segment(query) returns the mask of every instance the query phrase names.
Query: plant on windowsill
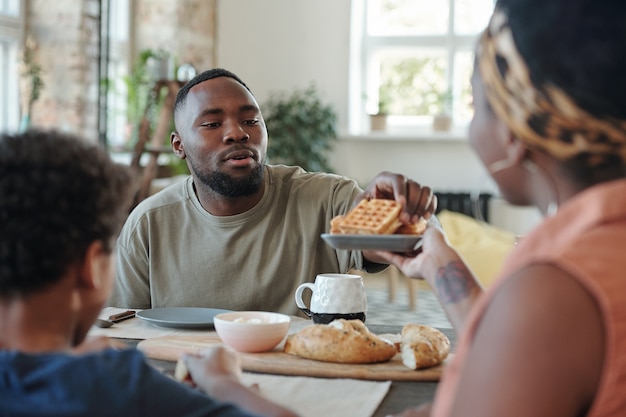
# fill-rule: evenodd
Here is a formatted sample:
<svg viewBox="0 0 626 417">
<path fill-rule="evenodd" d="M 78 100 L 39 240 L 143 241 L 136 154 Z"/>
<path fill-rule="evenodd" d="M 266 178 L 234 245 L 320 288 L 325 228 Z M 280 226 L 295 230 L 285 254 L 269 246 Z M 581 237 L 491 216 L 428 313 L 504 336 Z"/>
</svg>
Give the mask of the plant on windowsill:
<svg viewBox="0 0 626 417">
<path fill-rule="evenodd" d="M 166 130 L 167 134 L 154 139 L 163 141 L 159 143 L 153 143 L 153 138 L 159 125 L 163 107 L 170 92 L 168 86 L 172 84 L 174 75 L 173 60 L 167 51 L 160 49 L 144 49 L 139 52 L 130 72 L 126 75 L 116 78 L 107 78 L 101 80 L 102 87 L 118 95 L 126 102 L 124 115 L 126 121 L 124 142 L 119 147 L 111 148 L 113 152 L 131 153 L 133 159 L 131 163 L 141 164 L 134 158 L 141 158 L 146 153 L 150 152 L 158 157 L 158 165 L 155 178 L 166 177 L 189 174 L 186 162 L 176 157 L 169 150 L 169 132 L 174 130 L 173 117 L 169 122 L 169 126 Z M 119 113 L 122 109 L 110 109 L 109 111 Z M 139 146 L 140 134 L 143 141 Z"/>
<path fill-rule="evenodd" d="M 167 57 L 167 53 L 161 50 L 145 49 L 140 51 L 137 61 L 128 75 L 123 78 L 127 94 L 127 110 L 128 136 L 126 146 L 130 147 L 134 146 L 138 139 L 140 125 L 143 117 L 147 114 L 150 120 L 150 126 L 155 124 L 162 97 L 154 97 L 153 87 L 155 82 L 161 78 L 157 71 L 160 65 L 154 62 L 159 62 Z"/>
<path fill-rule="evenodd" d="M 20 93 L 22 98 L 21 119 L 19 129 L 20 133 L 26 130 L 31 126 L 31 120 L 33 105 L 39 98 L 44 87 L 44 83 L 42 77 L 42 67 L 36 62 L 35 57 L 37 49 L 37 45 L 32 38 L 27 38 L 20 62 Z"/>
<path fill-rule="evenodd" d="M 389 113 L 389 106 L 391 101 L 391 97 L 388 84 L 382 84 L 379 89 L 378 110 L 376 114 L 370 114 L 370 131 L 385 131 L 387 127 L 387 117 Z"/>
<path fill-rule="evenodd" d="M 434 131 L 450 131 L 452 124 L 452 107 L 453 95 L 451 89 L 446 90 L 438 93 L 436 102 L 437 108 L 437 113 L 433 116 L 433 120 L 432 127 Z"/>
<path fill-rule="evenodd" d="M 277 92 L 271 94 L 269 100 L 262 105 L 264 117 L 267 127 L 269 137 L 267 154 L 269 163 L 299 166 L 310 172 L 333 172 L 328 161 L 328 155 L 337 139 L 337 115 L 332 106 L 324 103 L 317 88 L 313 84 L 306 88 L 289 93 Z"/>
</svg>

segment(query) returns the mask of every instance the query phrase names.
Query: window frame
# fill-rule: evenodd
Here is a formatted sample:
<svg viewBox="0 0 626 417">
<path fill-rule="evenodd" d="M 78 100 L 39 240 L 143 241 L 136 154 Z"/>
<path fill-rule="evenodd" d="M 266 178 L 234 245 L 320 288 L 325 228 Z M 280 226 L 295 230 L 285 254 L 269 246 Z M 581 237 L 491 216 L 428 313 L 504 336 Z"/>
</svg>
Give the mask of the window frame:
<svg viewBox="0 0 626 417">
<path fill-rule="evenodd" d="M 124 138 L 127 133 L 128 123 L 126 115 L 127 111 L 127 86 L 124 80 L 129 75 L 132 65 L 131 58 L 133 45 L 131 40 L 132 30 L 132 22 L 134 18 L 134 9 L 132 0 L 107 0 L 101 28 L 101 36 L 103 40 L 100 53 L 101 59 L 100 67 L 102 80 L 106 78 L 107 82 L 100 85 L 101 119 L 99 129 L 100 142 L 110 150 L 118 150 L 125 149 L 126 142 Z"/>
<path fill-rule="evenodd" d="M 449 9 L 447 31 L 441 34 L 399 35 L 369 35 L 367 31 L 368 13 L 368 0 L 353 0 L 352 36 L 359 38 L 352 41 L 352 47 L 357 48 L 359 52 L 353 54 L 351 66 L 357 68 L 350 71 L 352 76 L 356 81 L 351 84 L 351 105 L 349 131 L 356 134 L 369 131 L 367 116 L 376 111 L 378 99 L 378 80 L 376 55 L 382 51 L 401 50 L 409 51 L 429 48 L 443 51 L 447 58 L 446 84 L 452 88 L 454 97 L 453 106 L 458 106 L 460 91 L 454 80 L 455 74 L 455 57 L 457 53 L 468 52 L 473 53 L 480 32 L 468 34 L 463 33 L 455 34 L 454 29 L 456 16 L 455 11 L 456 0 L 447 0 Z M 409 128 L 413 130 L 430 130 L 430 119 L 423 116 L 392 116 L 388 117 L 391 129 Z M 458 129 L 467 127 L 468 121 L 460 122 L 454 119 L 454 128 Z"/>
<path fill-rule="evenodd" d="M 25 0 L 14 0 L 12 3 L 7 0 L 0 0 L 0 90 L 6 93 L 0 95 L 0 131 L 18 131 L 21 113 L 20 109 L 19 82 L 19 67 L 17 63 L 19 58 L 19 52 L 22 48 L 24 36 L 25 18 Z M 10 2 L 17 7 L 17 14 L 9 14 L 8 11 Z"/>
</svg>

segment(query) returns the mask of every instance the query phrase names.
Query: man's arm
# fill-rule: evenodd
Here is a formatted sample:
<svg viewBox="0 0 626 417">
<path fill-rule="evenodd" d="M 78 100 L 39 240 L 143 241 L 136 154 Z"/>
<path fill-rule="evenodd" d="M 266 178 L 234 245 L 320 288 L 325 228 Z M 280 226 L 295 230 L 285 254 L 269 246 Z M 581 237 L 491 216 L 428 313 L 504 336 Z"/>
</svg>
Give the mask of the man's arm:
<svg viewBox="0 0 626 417">
<path fill-rule="evenodd" d="M 115 283 L 112 294 L 107 303 L 108 306 L 123 308 L 146 309 L 151 307 L 151 301 L 149 279 L 149 270 L 147 260 L 141 260 L 136 257 L 124 246 L 118 241 L 116 252 L 116 276 Z"/>
</svg>

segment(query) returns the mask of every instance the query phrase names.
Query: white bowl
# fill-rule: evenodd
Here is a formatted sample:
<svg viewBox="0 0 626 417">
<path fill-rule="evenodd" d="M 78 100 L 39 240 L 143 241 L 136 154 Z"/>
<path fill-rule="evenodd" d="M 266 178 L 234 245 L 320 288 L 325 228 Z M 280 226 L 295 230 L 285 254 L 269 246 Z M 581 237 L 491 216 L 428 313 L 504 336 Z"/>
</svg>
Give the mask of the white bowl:
<svg viewBox="0 0 626 417">
<path fill-rule="evenodd" d="M 290 316 L 278 313 L 257 311 L 240 311 L 236 312 L 221 313 L 215 316 L 213 320 L 215 329 L 221 340 L 227 345 L 240 352 L 246 352 L 250 353 L 263 352 L 271 350 L 281 342 L 288 332 L 290 321 Z"/>
</svg>

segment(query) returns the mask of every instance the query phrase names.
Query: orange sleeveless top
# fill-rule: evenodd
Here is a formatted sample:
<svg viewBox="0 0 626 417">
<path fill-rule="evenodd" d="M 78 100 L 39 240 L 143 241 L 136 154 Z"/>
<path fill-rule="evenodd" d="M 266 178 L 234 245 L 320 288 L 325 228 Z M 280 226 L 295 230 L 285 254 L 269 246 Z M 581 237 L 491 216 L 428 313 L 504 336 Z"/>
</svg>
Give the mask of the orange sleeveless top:
<svg viewBox="0 0 626 417">
<path fill-rule="evenodd" d="M 596 396 L 587 417 L 609 417 L 626 416 L 626 180 L 617 180 L 592 187 L 577 195 L 561 207 L 555 216 L 544 221 L 521 241 L 520 245 L 511 252 L 504 265 L 502 273 L 477 302 L 468 319 L 466 330 L 461 336 L 452 362 L 445 371 L 436 394 L 431 416 L 444 417 L 449 415 L 457 387 L 458 379 L 474 336 L 483 315 L 502 283 L 520 269 L 535 263 L 550 263 L 566 271 L 583 285 L 594 298 L 600 307 L 606 334 L 603 371 Z"/>
</svg>

